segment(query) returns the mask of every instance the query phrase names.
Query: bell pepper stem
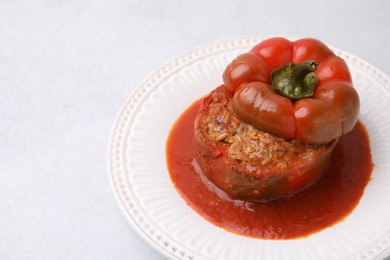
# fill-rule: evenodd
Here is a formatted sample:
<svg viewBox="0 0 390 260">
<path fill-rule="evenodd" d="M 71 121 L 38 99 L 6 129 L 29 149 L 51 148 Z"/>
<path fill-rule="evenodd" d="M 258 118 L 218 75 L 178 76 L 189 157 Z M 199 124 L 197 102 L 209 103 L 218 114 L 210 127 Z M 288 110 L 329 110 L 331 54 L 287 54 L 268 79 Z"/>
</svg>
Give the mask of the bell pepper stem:
<svg viewBox="0 0 390 260">
<path fill-rule="evenodd" d="M 300 99 L 312 96 L 314 93 L 315 86 L 318 82 L 318 80 L 314 73 L 318 66 L 316 62 L 311 60 L 307 60 L 299 64 L 296 64 L 292 62 L 277 69 L 271 72 L 271 79 L 272 85 L 275 91 L 281 95 L 286 97 L 294 101 Z"/>
</svg>

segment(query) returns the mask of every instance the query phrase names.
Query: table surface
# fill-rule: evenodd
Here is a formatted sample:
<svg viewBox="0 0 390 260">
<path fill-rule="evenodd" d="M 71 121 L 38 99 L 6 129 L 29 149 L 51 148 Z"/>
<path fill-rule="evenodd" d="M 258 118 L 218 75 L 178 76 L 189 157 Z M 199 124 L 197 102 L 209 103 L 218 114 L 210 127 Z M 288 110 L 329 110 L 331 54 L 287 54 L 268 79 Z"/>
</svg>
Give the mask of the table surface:
<svg viewBox="0 0 390 260">
<path fill-rule="evenodd" d="M 0 199 L 0 259 L 164 259 L 161 255 L 140 238 L 131 227 L 117 205 L 109 181 L 107 169 L 107 154 L 109 135 L 117 113 L 127 97 L 149 74 L 167 62 L 194 48 L 213 42 L 235 37 L 254 36 L 273 36 L 314 37 L 358 56 L 389 75 L 390 45 L 390 1 L 383 0 L 347 1 L 338 0 L 326 1 L 223 1 L 135 0 L 129 1 L 113 0 L 25 1 L 1 0 L 0 5 L 0 188 L 2 192 Z"/>
</svg>

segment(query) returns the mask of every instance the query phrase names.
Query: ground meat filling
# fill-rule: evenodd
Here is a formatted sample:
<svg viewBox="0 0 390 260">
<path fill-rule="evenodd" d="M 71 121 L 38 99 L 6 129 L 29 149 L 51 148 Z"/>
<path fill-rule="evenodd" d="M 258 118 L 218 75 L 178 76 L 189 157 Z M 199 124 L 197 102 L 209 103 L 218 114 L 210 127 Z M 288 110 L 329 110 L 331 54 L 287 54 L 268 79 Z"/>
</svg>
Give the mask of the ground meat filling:
<svg viewBox="0 0 390 260">
<path fill-rule="evenodd" d="M 308 161 L 315 159 L 316 155 L 326 149 L 326 145 L 311 145 L 295 140 L 288 140 L 269 134 L 241 121 L 233 112 L 230 99 L 221 99 L 215 97 L 209 107 L 208 113 L 203 117 L 202 122 L 206 127 L 206 134 L 210 140 L 221 142 L 229 145 L 228 152 L 230 157 L 240 162 L 256 166 L 261 165 L 274 166 L 280 169 L 286 169 L 294 163 L 291 159 L 297 156 Z"/>
</svg>

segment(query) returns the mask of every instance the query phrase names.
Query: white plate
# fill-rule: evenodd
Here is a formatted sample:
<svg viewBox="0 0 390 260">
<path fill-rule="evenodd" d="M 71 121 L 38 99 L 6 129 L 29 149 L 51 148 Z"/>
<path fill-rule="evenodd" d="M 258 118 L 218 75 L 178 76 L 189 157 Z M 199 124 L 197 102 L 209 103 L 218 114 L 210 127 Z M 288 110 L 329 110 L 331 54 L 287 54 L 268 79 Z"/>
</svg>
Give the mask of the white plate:
<svg viewBox="0 0 390 260">
<path fill-rule="evenodd" d="M 358 206 L 346 219 L 329 228 L 305 238 L 290 240 L 259 240 L 236 235 L 217 227 L 206 221 L 189 207 L 174 188 L 170 179 L 166 164 L 165 148 L 167 136 L 173 124 L 184 110 L 197 99 L 203 96 L 222 83 L 222 73 L 225 67 L 235 56 L 248 50 L 264 38 L 239 38 L 211 44 L 192 51 L 170 62 L 158 70 L 145 80 L 127 100 L 120 112 L 112 131 L 109 148 L 109 165 L 110 179 L 118 202 L 128 220 L 144 239 L 165 256 L 172 259 L 360 259 L 380 259 L 390 254 L 390 118 L 389 114 L 390 100 L 390 79 L 370 64 L 346 52 L 333 48 L 337 55 L 345 59 L 349 66 L 357 89 L 361 98 L 361 119 L 369 131 L 373 159 L 375 167 L 370 181 Z"/>
</svg>

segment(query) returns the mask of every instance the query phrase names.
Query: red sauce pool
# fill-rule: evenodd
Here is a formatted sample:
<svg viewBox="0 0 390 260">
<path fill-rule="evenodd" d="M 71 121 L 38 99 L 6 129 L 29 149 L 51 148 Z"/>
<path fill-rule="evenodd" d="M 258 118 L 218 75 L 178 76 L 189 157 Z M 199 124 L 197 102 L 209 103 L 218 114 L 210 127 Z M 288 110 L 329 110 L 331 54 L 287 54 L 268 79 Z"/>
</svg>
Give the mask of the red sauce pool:
<svg viewBox="0 0 390 260">
<path fill-rule="evenodd" d="M 373 167 L 368 135 L 363 124 L 359 121 L 351 132 L 341 137 L 333 152 L 329 165 L 322 179 L 314 185 L 290 198 L 279 199 L 265 203 L 256 203 L 230 199 L 203 175 L 195 160 L 194 121 L 201 102 L 197 101 L 184 112 L 173 127 L 168 138 L 166 151 L 168 168 L 175 187 L 190 207 L 207 220 L 215 225 L 237 234 L 250 237 L 265 239 L 291 239 L 309 235 L 331 226 L 345 218 L 357 205 L 370 178 Z"/>
</svg>

